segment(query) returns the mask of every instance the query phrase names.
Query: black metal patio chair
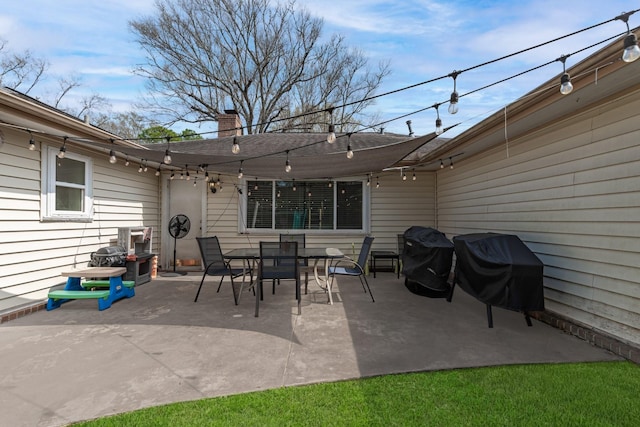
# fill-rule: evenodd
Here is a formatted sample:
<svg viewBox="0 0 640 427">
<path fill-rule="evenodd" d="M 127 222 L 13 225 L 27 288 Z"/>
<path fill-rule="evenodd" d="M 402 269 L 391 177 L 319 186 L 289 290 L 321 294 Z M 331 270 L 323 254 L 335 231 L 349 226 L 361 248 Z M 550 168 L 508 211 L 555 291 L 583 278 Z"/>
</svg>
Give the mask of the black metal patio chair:
<svg viewBox="0 0 640 427">
<path fill-rule="evenodd" d="M 248 273 L 251 279 L 253 273 L 251 267 L 245 268 L 234 268 L 224 258 L 217 236 L 210 237 L 196 237 L 198 243 L 202 259 L 205 267 L 201 282 L 198 289 L 194 302 L 197 302 L 198 298 L 206 276 L 221 276 L 217 291 L 219 292 L 225 276 L 229 276 L 231 281 L 235 305 L 238 305 L 239 299 L 244 283 L 244 277 L 238 293 L 236 291 L 234 279 L 238 277 L 243 276 Z"/>
<path fill-rule="evenodd" d="M 329 267 L 328 272 L 332 281 L 337 275 L 352 276 L 358 276 L 365 292 L 365 294 L 368 290 L 373 303 L 375 301 L 367 280 L 364 268 L 366 264 L 374 237 L 366 236 L 364 239 L 357 261 L 356 261 L 348 257 L 340 258 L 334 265 Z"/>
<path fill-rule="evenodd" d="M 255 310 L 255 317 L 259 317 L 259 303 L 262 298 L 263 292 L 263 280 L 295 280 L 295 292 L 298 309 L 298 314 L 301 314 L 300 274 L 298 259 L 298 242 L 260 242 L 260 256 L 258 268 L 256 303 Z"/>
</svg>

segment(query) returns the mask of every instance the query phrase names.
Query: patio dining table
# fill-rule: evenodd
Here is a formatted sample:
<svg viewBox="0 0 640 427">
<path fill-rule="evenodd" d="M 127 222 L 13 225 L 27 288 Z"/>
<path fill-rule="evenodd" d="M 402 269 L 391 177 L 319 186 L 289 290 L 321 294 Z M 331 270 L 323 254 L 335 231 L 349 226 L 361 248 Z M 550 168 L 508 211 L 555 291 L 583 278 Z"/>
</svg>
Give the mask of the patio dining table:
<svg viewBox="0 0 640 427">
<path fill-rule="evenodd" d="M 337 248 L 305 248 L 298 248 L 298 258 L 305 260 L 313 260 L 313 273 L 314 279 L 317 285 L 328 293 L 328 300 L 329 304 L 333 304 L 331 289 L 332 282 L 328 276 L 328 269 L 332 261 L 343 258 L 344 254 Z M 259 248 L 237 248 L 223 254 L 226 260 L 243 260 L 243 265 L 259 261 L 260 257 L 260 252 Z M 324 261 L 323 268 L 324 271 L 322 275 L 318 271 L 318 266 L 321 260 Z"/>
</svg>

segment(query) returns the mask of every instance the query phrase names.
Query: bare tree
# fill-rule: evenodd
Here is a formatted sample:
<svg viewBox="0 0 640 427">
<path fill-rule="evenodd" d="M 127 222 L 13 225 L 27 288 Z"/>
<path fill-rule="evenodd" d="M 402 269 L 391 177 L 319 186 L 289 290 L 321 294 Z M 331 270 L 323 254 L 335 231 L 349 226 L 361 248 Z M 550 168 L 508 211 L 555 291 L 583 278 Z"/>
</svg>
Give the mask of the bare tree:
<svg viewBox="0 0 640 427">
<path fill-rule="evenodd" d="M 143 131 L 148 128 L 158 124 L 152 121 L 135 111 L 125 111 L 127 112 L 109 113 L 101 113 L 92 118 L 92 123 L 97 126 L 124 138 L 136 140 Z"/>
<path fill-rule="evenodd" d="M 0 39 L 0 86 L 4 86 L 28 95 L 32 96 L 47 78 L 53 77 L 47 75 L 49 63 L 41 58 L 34 56 L 28 49 L 20 54 L 6 50 L 7 42 Z M 66 77 L 58 77 L 56 81 L 58 86 L 53 96 L 44 96 L 52 99 L 47 102 L 53 106 L 77 117 L 108 110 L 111 106 L 104 97 L 98 94 L 93 94 L 82 97 L 79 102 L 79 107 L 62 106 L 62 102 L 73 90 L 82 86 L 79 77 L 75 76 Z M 36 100 L 42 98 L 35 95 Z"/>
<path fill-rule="evenodd" d="M 334 106 L 334 122 L 337 126 L 358 123 L 362 113 L 372 102 L 366 100 L 379 86 L 389 71 L 388 64 L 379 64 L 375 70 L 369 67 L 365 56 L 361 52 L 347 48 L 342 37 L 334 36 L 325 41 L 321 40 L 323 21 L 310 15 L 307 11 L 295 8 L 295 2 L 273 4 L 270 0 L 157 0 L 155 15 L 130 22 L 130 26 L 140 45 L 146 52 L 146 63 L 135 72 L 148 78 L 149 103 L 157 114 L 163 114 L 169 123 L 180 121 L 196 123 L 216 120 L 219 112 L 231 108 L 237 110 L 248 133 L 295 129 L 306 130 L 322 128 L 326 130 L 328 114 L 311 114 Z"/>
<path fill-rule="evenodd" d="M 45 60 L 36 57 L 28 50 L 21 53 L 8 52 L 6 49 L 7 42 L 4 40 L 0 40 L 0 86 L 4 86 L 28 94 L 40 80 L 49 66 Z"/>
</svg>

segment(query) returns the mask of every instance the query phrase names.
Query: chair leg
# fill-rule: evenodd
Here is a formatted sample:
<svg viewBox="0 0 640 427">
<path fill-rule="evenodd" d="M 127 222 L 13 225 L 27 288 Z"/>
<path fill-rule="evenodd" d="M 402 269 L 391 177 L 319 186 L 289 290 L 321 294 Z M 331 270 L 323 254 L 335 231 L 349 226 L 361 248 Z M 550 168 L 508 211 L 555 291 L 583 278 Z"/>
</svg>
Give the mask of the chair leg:
<svg viewBox="0 0 640 427">
<path fill-rule="evenodd" d="M 218 294 L 221 288 L 222 283 L 225 276 L 222 276 L 221 281 L 220 279 L 219 285 L 217 289 L 217 292 Z"/>
<path fill-rule="evenodd" d="M 195 298 L 194 301 L 195 302 L 197 302 L 199 294 L 201 290 L 204 280 L 206 276 L 206 270 L 205 273 L 204 273 L 200 284 Z"/>
<path fill-rule="evenodd" d="M 364 279 L 363 288 L 365 283 L 366 285 L 366 289 L 368 289 L 368 291 L 372 299 L 372 302 L 375 302 L 375 300 L 371 291 L 370 287 L 366 278 L 364 275 L 360 275 L 359 277 L 361 278 L 361 284 Z M 366 293 L 366 290 L 365 291 Z"/>
<path fill-rule="evenodd" d="M 236 292 L 235 283 L 234 285 L 233 275 L 230 275 L 231 284 L 234 300 L 235 305 L 237 306 L 238 304 L 238 295 Z M 241 289 L 242 291 L 242 286 Z"/>
<path fill-rule="evenodd" d="M 301 284 L 299 276 L 298 276 L 295 281 L 296 291 L 296 296 L 298 311 L 298 315 L 301 315 Z"/>
<path fill-rule="evenodd" d="M 305 295 L 308 294 L 308 279 L 309 273 L 307 272 L 305 272 Z"/>
<path fill-rule="evenodd" d="M 261 278 L 258 282 L 257 286 L 255 310 L 255 317 L 259 317 L 259 304 L 260 300 L 262 297 L 262 282 Z"/>
</svg>

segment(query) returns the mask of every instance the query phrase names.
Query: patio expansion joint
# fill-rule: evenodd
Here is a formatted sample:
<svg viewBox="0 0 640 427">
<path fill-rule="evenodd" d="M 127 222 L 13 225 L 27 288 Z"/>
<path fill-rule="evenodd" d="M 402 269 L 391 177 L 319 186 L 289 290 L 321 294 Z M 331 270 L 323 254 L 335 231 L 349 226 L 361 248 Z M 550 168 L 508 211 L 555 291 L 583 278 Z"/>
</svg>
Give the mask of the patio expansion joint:
<svg viewBox="0 0 640 427">
<path fill-rule="evenodd" d="M 282 374 L 280 385 L 283 388 L 286 384 L 286 380 L 289 364 L 290 366 L 293 349 L 294 339 L 296 334 L 296 330 L 299 325 L 301 315 L 297 315 L 295 318 L 289 339 L 289 343 L 285 365 Z"/>
</svg>

